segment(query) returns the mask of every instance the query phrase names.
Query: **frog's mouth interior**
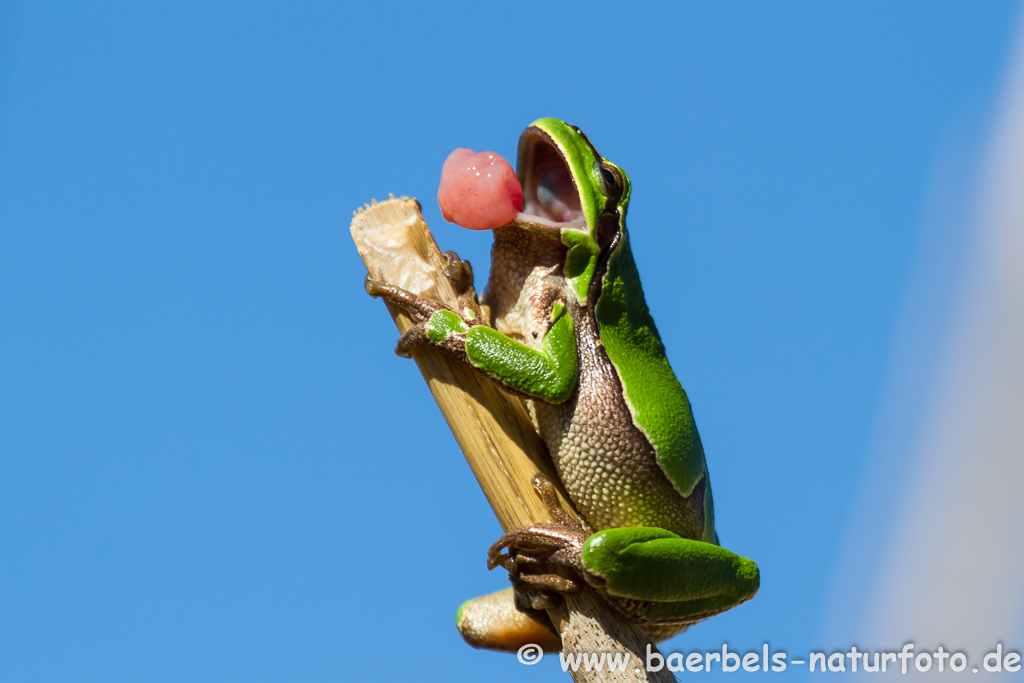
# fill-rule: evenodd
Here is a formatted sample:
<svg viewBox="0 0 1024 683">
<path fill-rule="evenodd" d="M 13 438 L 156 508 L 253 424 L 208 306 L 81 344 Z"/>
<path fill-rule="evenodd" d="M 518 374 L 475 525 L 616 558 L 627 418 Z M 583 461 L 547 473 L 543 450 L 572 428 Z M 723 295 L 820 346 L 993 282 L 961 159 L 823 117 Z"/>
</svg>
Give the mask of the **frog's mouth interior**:
<svg viewBox="0 0 1024 683">
<path fill-rule="evenodd" d="M 579 191 L 561 154 L 551 142 L 542 135 L 535 133 L 522 142 L 518 163 L 519 176 L 523 189 L 523 213 L 531 218 L 554 224 L 574 223 L 583 220 Z"/>
</svg>

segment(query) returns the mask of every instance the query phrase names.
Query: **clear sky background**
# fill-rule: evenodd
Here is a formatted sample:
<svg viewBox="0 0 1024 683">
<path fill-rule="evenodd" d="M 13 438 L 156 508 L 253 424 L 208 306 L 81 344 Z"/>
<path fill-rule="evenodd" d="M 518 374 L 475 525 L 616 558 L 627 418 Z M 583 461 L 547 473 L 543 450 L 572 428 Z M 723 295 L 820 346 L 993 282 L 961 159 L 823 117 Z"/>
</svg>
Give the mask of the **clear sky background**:
<svg viewBox="0 0 1024 683">
<path fill-rule="evenodd" d="M 391 355 L 396 333 L 380 304 L 362 293 L 363 269 L 347 234 L 353 208 L 391 193 L 418 196 L 442 248 L 456 248 L 485 274 L 489 237 L 444 224 L 434 201 L 442 161 L 454 147 L 494 150 L 512 159 L 520 130 L 538 116 L 555 116 L 576 124 L 633 179 L 630 234 L 648 300 L 675 369 L 689 393 L 709 461 L 722 545 L 759 562 L 763 586 L 755 600 L 667 642 L 663 650 L 774 648 L 793 653 L 850 646 L 825 640 L 848 531 L 859 526 L 871 454 L 886 416 L 886 379 L 930 210 L 965 203 L 1002 82 L 1018 13 L 1015 2 L 449 4 L 177 3 L 173 8 L 134 3 L 4 3 L 0 16 L 0 679 L 15 681 L 328 681 L 399 675 L 425 680 L 567 680 L 551 660 L 525 672 L 514 657 L 471 650 L 454 630 L 454 610 L 464 599 L 507 586 L 504 575 L 484 570 L 485 549 L 501 532 L 412 362 Z M 956 249 L 947 249 L 951 278 L 960 268 Z"/>
</svg>

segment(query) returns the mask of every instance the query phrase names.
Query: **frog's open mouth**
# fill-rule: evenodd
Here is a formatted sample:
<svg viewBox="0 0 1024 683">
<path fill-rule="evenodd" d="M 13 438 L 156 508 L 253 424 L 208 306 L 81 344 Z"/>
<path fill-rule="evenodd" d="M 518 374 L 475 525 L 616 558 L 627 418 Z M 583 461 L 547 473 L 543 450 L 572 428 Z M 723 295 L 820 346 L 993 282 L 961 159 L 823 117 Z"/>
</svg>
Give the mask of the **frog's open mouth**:
<svg viewBox="0 0 1024 683">
<path fill-rule="evenodd" d="M 531 227 L 536 230 L 541 227 L 561 229 L 585 220 L 582 212 L 579 191 L 561 154 L 551 141 L 541 132 L 535 129 L 528 129 L 520 142 L 517 166 L 517 174 L 523 187 L 523 209 L 516 223 L 533 223 Z"/>
</svg>

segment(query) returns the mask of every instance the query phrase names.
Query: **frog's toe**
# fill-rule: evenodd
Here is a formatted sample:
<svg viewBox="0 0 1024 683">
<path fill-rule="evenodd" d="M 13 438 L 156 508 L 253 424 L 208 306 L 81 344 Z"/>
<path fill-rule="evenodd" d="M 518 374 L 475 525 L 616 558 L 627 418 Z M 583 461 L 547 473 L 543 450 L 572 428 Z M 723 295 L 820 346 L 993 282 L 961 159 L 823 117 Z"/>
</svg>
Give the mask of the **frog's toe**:
<svg viewBox="0 0 1024 683">
<path fill-rule="evenodd" d="M 364 280 L 364 289 L 371 296 L 375 298 L 381 298 L 391 305 L 399 307 L 409 313 L 415 320 L 420 321 L 428 319 L 434 313 L 440 310 L 452 310 L 448 306 L 438 301 L 419 296 L 394 285 L 374 278 L 367 274 Z"/>
<path fill-rule="evenodd" d="M 371 297 L 376 298 L 380 297 L 385 293 L 387 285 L 383 282 L 372 278 L 368 273 L 364 279 L 364 289 Z"/>
<path fill-rule="evenodd" d="M 581 586 L 581 582 L 576 579 L 552 573 L 538 573 L 534 574 L 520 571 L 514 583 L 522 584 L 523 588 L 539 589 L 546 591 L 553 591 L 560 594 L 580 592 Z"/>
<path fill-rule="evenodd" d="M 461 294 L 474 285 L 474 276 L 472 267 L 469 261 L 460 258 L 456 252 L 452 251 L 447 251 L 442 254 L 445 260 L 445 264 L 442 269 L 443 274 L 452 284 L 455 288 L 457 293 Z"/>
<path fill-rule="evenodd" d="M 416 324 L 402 335 L 396 344 L 395 350 L 395 354 L 399 356 L 408 358 L 412 357 L 412 351 L 419 346 L 429 344 L 429 338 L 427 334 L 427 322 L 425 321 Z"/>
<path fill-rule="evenodd" d="M 488 570 L 501 565 L 511 570 L 509 563 L 515 566 L 521 563 L 541 563 L 573 567 L 581 567 L 580 550 L 586 537 L 582 530 L 561 524 L 545 522 L 532 524 L 507 532 L 488 549 Z"/>
<path fill-rule="evenodd" d="M 581 528 L 548 522 L 528 525 L 505 533 L 488 551 L 488 569 L 501 565 L 508 571 L 518 608 L 533 615 L 536 620 L 546 618 L 546 610 L 562 604 L 562 595 L 579 592 L 584 584 L 584 571 L 581 559 L 581 547 L 586 538 Z"/>
</svg>

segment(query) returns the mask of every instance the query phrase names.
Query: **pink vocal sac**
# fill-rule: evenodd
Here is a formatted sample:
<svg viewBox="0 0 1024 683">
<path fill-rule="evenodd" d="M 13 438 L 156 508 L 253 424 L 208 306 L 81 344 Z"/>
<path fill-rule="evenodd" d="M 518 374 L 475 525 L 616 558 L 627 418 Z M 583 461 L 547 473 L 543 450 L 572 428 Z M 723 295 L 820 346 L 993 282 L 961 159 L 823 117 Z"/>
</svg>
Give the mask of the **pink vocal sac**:
<svg viewBox="0 0 1024 683">
<path fill-rule="evenodd" d="M 444 220 L 466 228 L 476 230 L 490 230 L 506 225 L 513 220 L 522 209 L 522 187 L 510 164 L 498 154 L 486 151 L 477 153 L 469 149 L 461 148 L 453 151 L 444 162 L 438 193 L 438 200 Z"/>
</svg>

